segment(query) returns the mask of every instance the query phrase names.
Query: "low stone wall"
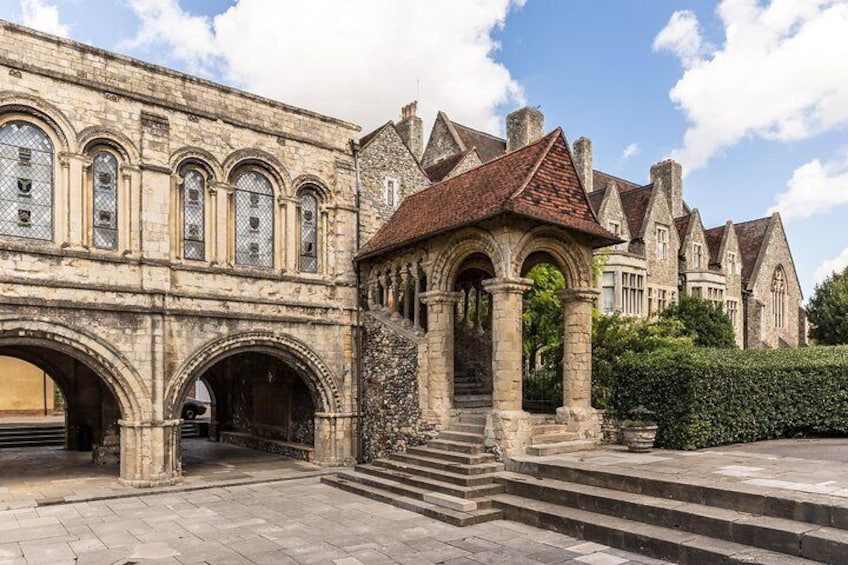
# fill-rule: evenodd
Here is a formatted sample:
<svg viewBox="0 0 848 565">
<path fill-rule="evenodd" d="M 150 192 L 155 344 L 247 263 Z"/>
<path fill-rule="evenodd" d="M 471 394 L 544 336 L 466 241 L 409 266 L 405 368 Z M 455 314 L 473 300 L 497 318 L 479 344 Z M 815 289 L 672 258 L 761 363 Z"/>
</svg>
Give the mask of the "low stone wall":
<svg viewBox="0 0 848 565">
<path fill-rule="evenodd" d="M 361 403 L 363 448 L 362 458 L 367 461 L 382 457 L 397 451 L 403 451 L 409 446 L 422 445 L 435 436 L 435 430 L 421 421 L 421 412 L 419 404 L 418 369 L 418 344 L 371 314 L 366 314 L 363 331 L 363 391 Z"/>
<path fill-rule="evenodd" d="M 314 449 L 307 445 L 286 442 L 235 432 L 221 432 L 221 442 L 266 452 L 285 456 L 306 461 L 310 461 L 313 459 Z"/>
<path fill-rule="evenodd" d="M 622 444 L 621 427 L 621 423 L 619 419 L 611 413 L 607 411 L 599 411 L 601 422 L 601 431 L 602 435 L 601 439 L 601 443 L 615 445 Z"/>
</svg>

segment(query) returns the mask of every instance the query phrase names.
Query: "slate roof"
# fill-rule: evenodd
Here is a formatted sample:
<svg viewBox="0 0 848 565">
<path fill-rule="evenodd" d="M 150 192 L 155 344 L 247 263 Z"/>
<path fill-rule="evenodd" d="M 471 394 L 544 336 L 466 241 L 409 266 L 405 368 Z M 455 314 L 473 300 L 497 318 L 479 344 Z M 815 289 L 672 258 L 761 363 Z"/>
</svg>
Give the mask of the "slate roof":
<svg viewBox="0 0 848 565">
<path fill-rule="evenodd" d="M 588 195 L 589 201 L 595 213 L 598 214 L 602 205 L 605 196 L 606 190 L 605 188 L 600 190 L 595 190 Z"/>
<path fill-rule="evenodd" d="M 674 223 L 679 235 L 679 241 L 682 243 L 684 240 L 688 231 L 691 218 L 691 215 L 686 215 L 674 219 Z"/>
<path fill-rule="evenodd" d="M 741 255 L 742 265 L 742 279 L 743 285 L 749 281 L 764 242 L 771 218 L 767 217 L 741 223 L 734 224 Z"/>
<path fill-rule="evenodd" d="M 705 235 L 708 249 L 710 254 L 711 264 L 722 264 L 721 257 L 719 256 L 726 229 L 725 225 L 717 227 L 705 231 Z"/>
<path fill-rule="evenodd" d="M 506 152 L 506 141 L 503 139 L 472 128 L 454 122 L 452 123 L 458 136 L 467 150 L 476 148 L 479 156 L 484 164 L 503 154 Z"/>
<path fill-rule="evenodd" d="M 424 189 L 406 198 L 391 218 L 366 244 L 357 255 L 360 259 L 393 249 L 464 226 L 507 213 L 516 214 L 569 228 L 588 235 L 592 244 L 597 247 L 613 244 L 619 241 L 599 224 L 579 181 L 562 130 L 558 128 L 543 138 L 522 148 L 506 154 L 476 168 Z"/>
<path fill-rule="evenodd" d="M 610 182 L 614 182 L 622 192 L 639 188 L 641 185 L 635 183 L 603 172 L 598 170 L 593 170 L 593 190 L 596 191 L 600 190 L 603 191 Z"/>
<path fill-rule="evenodd" d="M 473 149 L 448 157 L 439 161 L 424 169 L 426 174 L 431 182 L 440 182 L 453 171 L 456 167 Z"/>
</svg>

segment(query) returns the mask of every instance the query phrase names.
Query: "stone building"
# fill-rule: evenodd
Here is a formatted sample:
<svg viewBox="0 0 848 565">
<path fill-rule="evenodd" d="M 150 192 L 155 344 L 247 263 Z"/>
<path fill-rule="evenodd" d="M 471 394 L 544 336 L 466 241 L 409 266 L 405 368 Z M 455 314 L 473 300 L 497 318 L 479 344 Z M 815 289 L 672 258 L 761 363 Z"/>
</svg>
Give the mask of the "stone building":
<svg viewBox="0 0 848 565">
<path fill-rule="evenodd" d="M 643 314 L 675 299 L 681 271 L 687 288 L 719 282 L 751 295 L 743 309 L 767 322 L 779 306 L 785 328 L 797 320 L 795 279 L 779 219 L 704 231 L 697 214 L 683 204 L 679 166 L 668 161 L 657 166 L 652 184 L 641 188 L 591 170 L 591 148 L 584 139 L 572 150 L 560 128 L 544 135 L 542 113 L 527 107 L 508 116 L 506 141 L 454 123 L 440 112 L 426 146 L 414 103 L 403 108 L 400 120 L 361 137 L 357 125 L 0 21 L 0 287 L 0 355 L 27 362 L 53 378 L 64 399 L 69 448 L 88 449 L 120 443 L 120 479 L 127 485 L 171 484 L 181 477 L 180 406 L 199 379 L 211 393 L 211 439 L 287 454 L 325 465 L 345 464 L 427 442 L 468 411 L 482 417 L 487 448 L 505 459 L 524 452 L 539 435 L 522 404 L 522 294 L 531 286 L 525 274 L 540 261 L 556 265 L 565 276 L 564 372 L 555 423 L 568 438 L 590 441 L 599 437 L 598 415 L 591 405 L 591 312 L 599 294 L 591 273 L 592 253 L 614 245 L 608 266 L 616 271 L 615 292 Z M 761 344 L 793 343 L 789 335 L 756 336 Z M 681 242 L 701 251 L 681 264 Z M 738 247 L 739 275 L 726 258 Z M 726 276 L 741 276 L 737 286 L 728 285 Z M 782 300 L 767 300 L 766 287 Z"/>
</svg>

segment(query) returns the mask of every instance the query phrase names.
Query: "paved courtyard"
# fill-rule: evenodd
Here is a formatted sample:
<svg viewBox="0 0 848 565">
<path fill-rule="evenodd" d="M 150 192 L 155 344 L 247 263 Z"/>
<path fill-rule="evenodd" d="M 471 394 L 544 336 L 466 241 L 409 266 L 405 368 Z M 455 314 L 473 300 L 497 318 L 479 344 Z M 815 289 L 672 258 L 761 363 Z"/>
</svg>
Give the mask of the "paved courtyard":
<svg viewBox="0 0 848 565">
<path fill-rule="evenodd" d="M 415 564 L 438 563 L 454 565 L 489 563 L 515 564 L 566 563 L 604 565 L 652 563 L 660 562 L 510 521 L 498 521 L 465 528 L 459 528 L 320 484 L 318 477 L 268 483 L 12 510 L 0 512 L 0 565 L 37 564 L 122 565 L 145 564 L 327 564 L 344 565 L 392 563 Z"/>
</svg>

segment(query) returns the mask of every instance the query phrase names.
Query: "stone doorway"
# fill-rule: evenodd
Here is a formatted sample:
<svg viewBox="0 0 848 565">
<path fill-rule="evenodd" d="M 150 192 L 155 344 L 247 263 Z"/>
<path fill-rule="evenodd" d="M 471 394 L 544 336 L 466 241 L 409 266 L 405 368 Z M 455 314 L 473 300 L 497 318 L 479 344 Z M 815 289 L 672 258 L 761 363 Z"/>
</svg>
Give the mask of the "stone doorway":
<svg viewBox="0 0 848 565">
<path fill-rule="evenodd" d="M 456 409 L 492 408 L 493 366 L 492 325 L 491 321 L 492 309 L 492 297 L 483 287 L 483 281 L 492 278 L 495 269 L 488 257 L 480 253 L 469 256 L 460 266 L 454 288 L 460 297 L 456 306 L 453 337 L 454 341 L 454 360 L 453 404 Z"/>
</svg>

